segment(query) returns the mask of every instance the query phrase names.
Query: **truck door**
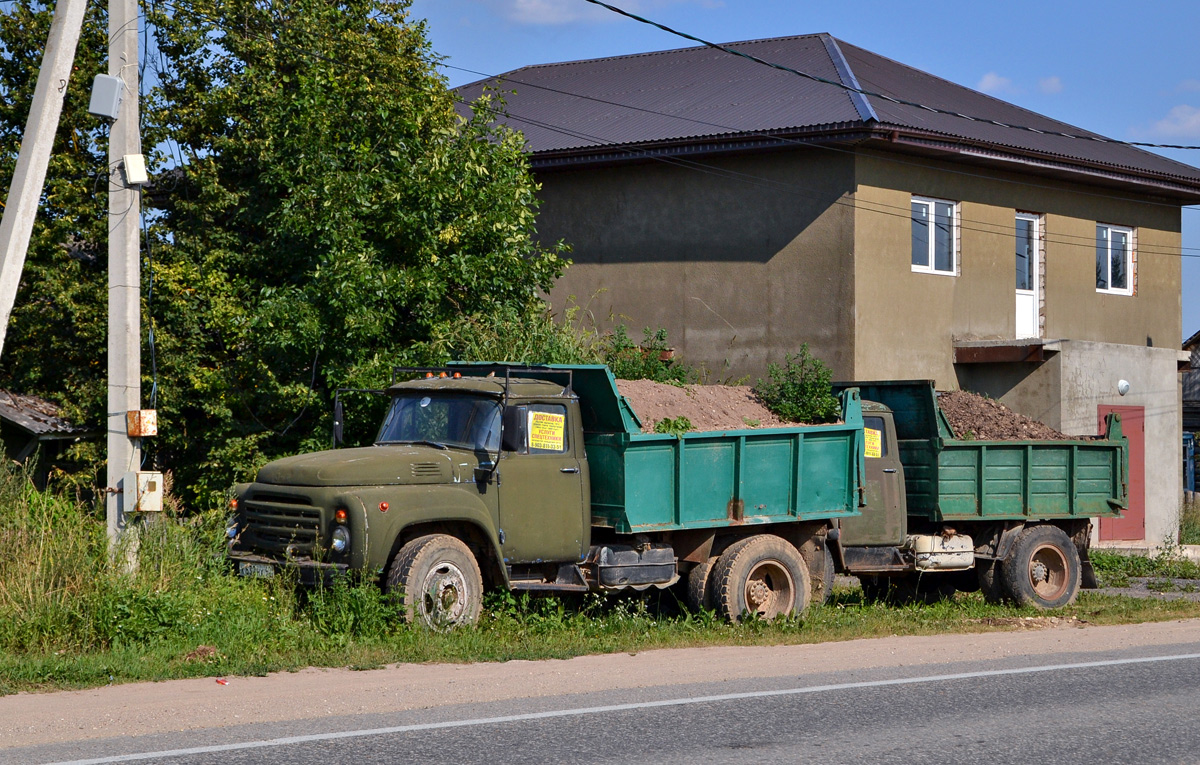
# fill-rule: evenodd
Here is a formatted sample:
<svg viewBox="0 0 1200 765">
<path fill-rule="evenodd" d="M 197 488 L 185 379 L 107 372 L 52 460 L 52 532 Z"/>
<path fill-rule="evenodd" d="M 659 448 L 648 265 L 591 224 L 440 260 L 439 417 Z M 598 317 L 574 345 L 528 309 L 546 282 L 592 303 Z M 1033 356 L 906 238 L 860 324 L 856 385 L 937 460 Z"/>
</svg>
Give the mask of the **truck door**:
<svg viewBox="0 0 1200 765">
<path fill-rule="evenodd" d="M 565 404 L 537 404 L 509 405 L 505 418 L 504 441 L 498 471 L 499 517 L 503 534 L 502 551 L 507 563 L 527 563 L 543 561 L 576 561 L 580 559 L 589 536 L 585 527 L 583 493 L 586 488 L 586 461 L 581 461 L 583 446 Z"/>
<path fill-rule="evenodd" d="M 841 521 L 841 544 L 845 546 L 898 545 L 902 543 L 906 534 L 906 507 L 903 482 L 903 472 L 895 436 L 892 412 L 873 413 L 864 415 L 866 483 L 866 506 L 859 517 L 848 518 Z"/>
</svg>

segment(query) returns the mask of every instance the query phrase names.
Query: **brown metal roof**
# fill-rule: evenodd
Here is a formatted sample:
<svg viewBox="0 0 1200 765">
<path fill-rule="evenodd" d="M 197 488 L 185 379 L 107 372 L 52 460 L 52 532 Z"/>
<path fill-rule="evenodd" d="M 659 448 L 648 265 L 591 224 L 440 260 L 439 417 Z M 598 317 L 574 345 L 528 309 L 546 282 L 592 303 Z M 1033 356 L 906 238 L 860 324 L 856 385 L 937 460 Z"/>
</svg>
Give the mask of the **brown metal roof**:
<svg viewBox="0 0 1200 765">
<path fill-rule="evenodd" d="M 35 396 L 18 394 L 0 390 L 0 419 L 10 422 L 32 435 L 48 437 L 69 437 L 89 435 L 90 431 L 61 417 L 59 406 Z"/>
<path fill-rule="evenodd" d="M 1106 174 L 1125 182 L 1149 182 L 1170 193 L 1193 197 L 1200 192 L 1200 169 L 1124 144 L 1076 139 L 998 126 L 903 105 L 875 96 L 862 96 L 706 47 L 696 47 L 659 52 L 525 67 L 491 80 L 472 83 L 457 90 L 470 102 L 489 84 L 498 86 L 506 99 L 504 122 L 524 133 L 535 165 L 571 155 L 577 162 L 602 153 L 611 159 L 614 146 L 643 148 L 729 141 L 756 136 L 816 136 L 908 140 L 913 147 L 973 153 L 980 162 L 1001 157 L 1040 163 L 1044 172 Z M 903 100 L 1037 130 L 1101 137 L 821 34 L 730 43 L 728 47 L 826 79 Z"/>
</svg>

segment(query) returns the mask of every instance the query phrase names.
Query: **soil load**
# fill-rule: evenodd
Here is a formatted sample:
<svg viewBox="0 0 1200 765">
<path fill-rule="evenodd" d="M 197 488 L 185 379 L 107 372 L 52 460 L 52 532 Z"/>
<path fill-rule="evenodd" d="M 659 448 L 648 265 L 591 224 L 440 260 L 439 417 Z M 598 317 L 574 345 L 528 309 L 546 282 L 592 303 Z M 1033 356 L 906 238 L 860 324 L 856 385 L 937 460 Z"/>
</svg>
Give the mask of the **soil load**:
<svg viewBox="0 0 1200 765">
<path fill-rule="evenodd" d="M 793 426 L 770 412 L 753 393 L 749 386 L 698 385 L 681 387 L 647 380 L 617 380 L 618 391 L 628 400 L 641 421 L 644 432 L 652 432 L 656 423 L 666 418 L 687 417 L 694 431 L 717 431 L 756 428 Z"/>
<path fill-rule="evenodd" d="M 1052 440 L 1079 439 L 1079 436 L 1068 436 L 1040 422 L 1011 410 L 998 402 L 967 391 L 938 392 L 938 402 L 956 435 L 960 439 L 1005 441 L 1022 440 Z"/>
</svg>

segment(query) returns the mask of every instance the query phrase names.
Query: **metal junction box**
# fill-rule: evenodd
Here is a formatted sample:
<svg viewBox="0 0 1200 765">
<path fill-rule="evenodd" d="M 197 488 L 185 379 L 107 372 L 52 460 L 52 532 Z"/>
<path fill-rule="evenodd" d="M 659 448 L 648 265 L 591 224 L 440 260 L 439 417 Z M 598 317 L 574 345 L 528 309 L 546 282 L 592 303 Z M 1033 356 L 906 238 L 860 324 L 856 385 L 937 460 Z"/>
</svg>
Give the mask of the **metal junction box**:
<svg viewBox="0 0 1200 765">
<path fill-rule="evenodd" d="M 161 472 L 153 471 L 132 471 L 125 474 L 122 485 L 124 497 L 124 512 L 128 513 L 137 512 L 161 512 L 163 507 L 163 477 Z"/>
</svg>

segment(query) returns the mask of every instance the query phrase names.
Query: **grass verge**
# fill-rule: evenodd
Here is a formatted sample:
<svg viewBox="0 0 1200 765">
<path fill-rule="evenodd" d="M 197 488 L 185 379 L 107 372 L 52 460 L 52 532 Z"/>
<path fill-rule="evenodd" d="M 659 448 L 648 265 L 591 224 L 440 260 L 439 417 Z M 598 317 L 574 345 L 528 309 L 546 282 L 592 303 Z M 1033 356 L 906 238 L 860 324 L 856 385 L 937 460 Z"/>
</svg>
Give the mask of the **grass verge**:
<svg viewBox="0 0 1200 765">
<path fill-rule="evenodd" d="M 1027 625 L 1036 612 L 987 604 L 976 594 L 963 594 L 931 606 L 898 607 L 864 602 L 858 590 L 836 591 L 832 601 L 797 618 L 730 625 L 710 614 L 687 612 L 670 591 L 643 597 L 534 598 L 501 593 L 491 595 L 478 628 L 437 635 L 400 624 L 393 607 L 370 581 L 345 582 L 306 595 L 285 579 L 263 581 L 229 576 L 222 556 L 220 516 L 164 517 L 159 523 L 139 528 L 139 567 L 129 574 L 107 554 L 102 513 L 63 496 L 35 491 L 21 473 L 0 468 L 0 637 L 0 693 L 90 687 L 112 683 L 226 675 L 258 675 L 310 666 L 372 668 L 399 662 L 456 662 L 564 658 L 586 654 L 697 646 L 808 643 L 880 636 L 982 631 Z M 1052 615 L 1095 625 L 1200 617 L 1200 604 L 1107 597 L 1085 592 L 1076 605 Z"/>
</svg>

